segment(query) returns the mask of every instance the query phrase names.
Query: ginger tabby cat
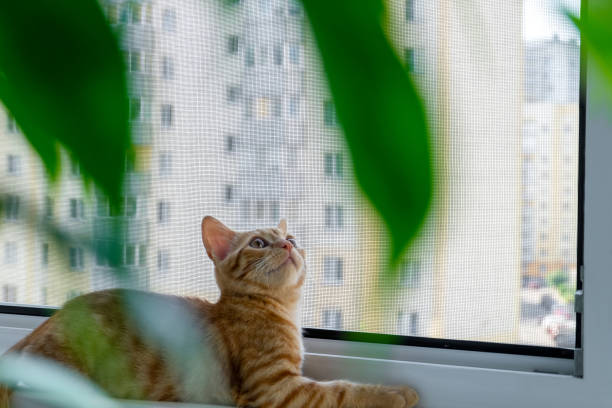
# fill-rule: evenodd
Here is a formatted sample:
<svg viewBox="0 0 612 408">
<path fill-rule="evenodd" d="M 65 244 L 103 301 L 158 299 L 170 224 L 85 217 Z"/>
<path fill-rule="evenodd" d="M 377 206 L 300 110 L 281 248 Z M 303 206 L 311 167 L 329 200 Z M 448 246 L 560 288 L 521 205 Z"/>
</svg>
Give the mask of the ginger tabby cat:
<svg viewBox="0 0 612 408">
<path fill-rule="evenodd" d="M 214 304 L 201 299 L 154 295 L 180 303 L 191 310 L 201 321 L 199 325 L 213 351 L 214 360 L 206 369 L 215 374 L 195 394 L 188 391 L 171 371 L 161 350 L 148 346 L 121 306 L 121 295 L 125 290 L 109 290 L 87 294 L 69 302 L 57 313 L 11 349 L 10 353 L 28 353 L 55 360 L 78 371 L 100 385 L 110 395 L 118 398 L 227 404 L 242 407 L 296 407 L 407 408 L 415 406 L 419 397 L 412 388 L 405 386 L 362 385 L 345 381 L 317 382 L 302 376 L 303 349 L 301 331 L 297 318 L 298 305 L 305 276 L 304 251 L 287 232 L 284 219 L 277 228 L 261 229 L 248 232 L 234 232 L 212 216 L 202 220 L 202 239 L 208 255 L 214 263 L 216 280 L 221 292 L 220 300 Z M 98 367 L 105 362 L 80 360 L 66 343 L 64 329 L 76 302 L 87 303 L 96 320 L 104 327 L 104 332 L 128 359 L 128 370 L 133 381 L 117 383 L 107 371 L 102 375 Z M 8 394 L 5 389 L 0 399 L 0 407 L 8 407 Z"/>
</svg>

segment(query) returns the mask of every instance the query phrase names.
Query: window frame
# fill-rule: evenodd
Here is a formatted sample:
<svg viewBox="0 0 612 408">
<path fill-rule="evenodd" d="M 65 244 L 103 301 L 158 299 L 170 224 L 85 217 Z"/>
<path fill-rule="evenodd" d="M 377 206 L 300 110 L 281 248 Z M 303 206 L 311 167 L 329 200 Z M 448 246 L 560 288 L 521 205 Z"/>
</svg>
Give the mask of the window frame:
<svg viewBox="0 0 612 408">
<path fill-rule="evenodd" d="M 574 363 L 572 359 L 500 352 L 473 351 L 479 344 L 439 340 L 438 348 L 428 344 L 418 344 L 419 338 L 412 338 L 415 345 L 409 346 L 394 344 L 370 343 L 343 340 L 345 333 L 313 329 L 305 329 L 305 353 L 304 374 L 318 380 L 339 378 L 368 383 L 409 384 L 419 389 L 423 406 L 438 407 L 512 407 L 539 408 L 543 406 L 555 406 L 560 408 L 580 406 L 607 406 L 612 399 L 608 380 L 612 375 L 612 320 L 609 313 L 612 308 L 612 299 L 607 295 L 612 283 L 612 275 L 607 272 L 612 260 L 608 242 L 612 242 L 612 214 L 608 211 L 612 204 L 612 193 L 609 189 L 609 181 L 612 177 L 612 166 L 607 153 L 612 150 L 612 139 L 608 137 L 612 126 L 612 98 L 595 93 L 604 88 L 601 78 L 592 68 L 589 72 L 586 111 L 582 105 L 581 127 L 588 136 L 588 143 L 581 142 L 580 153 L 582 157 L 584 182 L 579 189 L 579 199 L 584 195 L 584 206 L 579 206 L 579 212 L 584 211 L 584 235 L 579 228 L 579 242 L 584 238 L 584 285 L 587 295 L 584 299 L 584 345 L 584 374 L 581 379 L 573 375 Z M 26 333 L 8 329 L 32 330 L 45 319 L 53 310 L 49 308 L 0 304 L 0 345 L 8 346 Z M 592 101 L 602 102 L 602 98 L 604 102 L 596 106 Z M 402 337 L 396 335 L 389 343 Z"/>
</svg>

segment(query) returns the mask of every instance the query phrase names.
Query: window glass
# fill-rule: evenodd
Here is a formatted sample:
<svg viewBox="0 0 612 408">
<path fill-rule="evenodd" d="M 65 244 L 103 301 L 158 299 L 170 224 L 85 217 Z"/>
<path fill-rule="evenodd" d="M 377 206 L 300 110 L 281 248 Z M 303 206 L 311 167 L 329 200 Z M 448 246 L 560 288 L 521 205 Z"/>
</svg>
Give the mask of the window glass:
<svg viewBox="0 0 612 408">
<path fill-rule="evenodd" d="M 232 55 L 237 53 L 239 49 L 239 37 L 236 35 L 230 35 L 228 38 L 228 54 Z"/>
<path fill-rule="evenodd" d="M 141 99 L 139 98 L 131 98 L 130 101 L 130 119 L 133 121 L 139 121 L 141 118 Z"/>
<path fill-rule="evenodd" d="M 172 167 L 171 152 L 160 152 L 159 157 L 159 165 L 158 163 L 159 173 L 160 177 L 164 177 L 170 175 L 172 171 Z"/>
<path fill-rule="evenodd" d="M 163 104 L 161 107 L 161 124 L 162 128 L 164 128 L 168 129 L 172 127 L 173 121 L 173 106 L 169 104 Z"/>
<path fill-rule="evenodd" d="M 170 33 L 175 31 L 176 29 L 176 11 L 173 9 L 168 8 L 163 10 L 162 15 L 162 30 L 165 32 Z"/>
<path fill-rule="evenodd" d="M 20 210 L 20 196 L 13 194 L 8 194 L 3 198 L 5 198 L 4 203 L 5 204 L 4 209 L 4 216 L 5 220 L 16 220 L 19 218 Z"/>
<path fill-rule="evenodd" d="M 29 148 L 8 110 L 0 118 L 0 138 L 3 181 L 1 187 L 2 221 L 9 221 L 0 230 L 1 296 L 23 303 L 59 306 L 76 294 L 116 285 L 102 254 L 106 244 L 103 232 L 115 217 L 128 223 L 121 263 L 142 276 L 150 291 L 218 298 L 211 264 L 201 246 L 200 220 L 211 214 L 239 231 L 275 225 L 282 216 L 307 253 L 308 277 L 304 287 L 303 320 L 305 327 L 542 346 L 561 346 L 556 332 L 566 339 L 576 332 L 575 314 L 558 311 L 572 310 L 577 273 L 578 163 L 580 38 L 552 3 L 535 0 L 496 2 L 473 0 L 470 13 L 450 2 L 387 0 L 388 34 L 399 63 L 407 68 L 423 98 L 432 131 L 433 160 L 439 177 L 431 212 L 415 242 L 397 267 L 397 279 L 388 282 L 383 300 L 375 292 L 389 247 L 385 226 L 360 194 L 336 109 L 312 35 L 299 1 L 208 1 L 158 0 L 118 3 L 102 0 L 109 19 L 121 29 L 130 86 L 129 104 L 138 161 L 125 180 L 122 208 L 114 209 L 98 192 L 81 189 L 81 169 L 64 151 L 57 185 L 49 186 L 41 161 Z M 39 230 L 25 225 L 25 213 L 35 208 L 56 223 L 88 232 L 97 248 L 57 245 Z M 44 282 L 36 269 L 46 264 Z M 378 142 L 375 129 L 370 142 Z"/>
<path fill-rule="evenodd" d="M 415 0 L 405 0 L 405 21 L 410 22 L 414 21 L 415 15 Z"/>
<path fill-rule="evenodd" d="M 172 79 L 174 74 L 173 60 L 171 56 L 163 56 L 162 59 L 162 78 L 168 80 Z"/>
</svg>

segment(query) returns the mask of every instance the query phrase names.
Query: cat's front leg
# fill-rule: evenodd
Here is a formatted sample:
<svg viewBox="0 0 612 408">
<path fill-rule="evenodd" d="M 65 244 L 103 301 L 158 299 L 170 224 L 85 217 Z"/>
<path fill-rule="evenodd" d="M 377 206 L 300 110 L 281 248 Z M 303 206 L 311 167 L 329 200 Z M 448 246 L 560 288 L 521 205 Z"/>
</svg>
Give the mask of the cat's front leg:
<svg viewBox="0 0 612 408">
<path fill-rule="evenodd" d="M 246 406 L 278 408 L 410 408 L 415 406 L 419 399 L 417 392 L 412 388 L 405 386 L 387 386 L 358 384 L 345 381 L 318 382 L 302 377 L 295 376 L 291 378 L 285 378 L 273 384 L 269 384 L 264 388 L 255 388 L 243 393 L 238 399 L 237 404 L 242 407 Z"/>
<path fill-rule="evenodd" d="M 388 386 L 359 384 L 343 381 L 339 381 L 330 383 L 332 387 L 332 395 L 346 390 L 346 396 L 342 402 L 336 405 L 332 404 L 333 407 L 360 408 L 382 408 L 386 407 L 401 408 L 412 408 L 418 403 L 419 399 L 418 393 L 412 388 L 407 386 Z"/>
</svg>

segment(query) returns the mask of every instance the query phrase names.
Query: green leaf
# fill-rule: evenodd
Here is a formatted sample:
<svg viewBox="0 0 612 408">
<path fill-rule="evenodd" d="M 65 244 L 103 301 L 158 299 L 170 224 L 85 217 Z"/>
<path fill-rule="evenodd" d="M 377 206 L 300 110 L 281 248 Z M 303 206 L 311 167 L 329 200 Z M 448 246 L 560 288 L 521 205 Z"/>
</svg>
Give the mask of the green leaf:
<svg viewBox="0 0 612 408">
<path fill-rule="evenodd" d="M 30 143 L 40 156 L 49 174 L 56 178 L 59 169 L 58 142 L 68 150 L 73 158 L 80 163 L 85 179 L 94 181 L 115 204 L 120 195 L 127 151 L 131 145 L 128 118 L 127 86 L 124 65 L 118 43 L 96 0 L 39 0 L 35 5 L 26 1 L 4 1 L 0 7 L 0 98 L 14 117 Z"/>
<path fill-rule="evenodd" d="M 214 355 L 215 349 L 209 341 L 210 335 L 201 317 L 195 314 L 195 309 L 184 299 L 137 291 L 125 290 L 123 294 L 123 299 L 133 321 L 149 345 L 161 351 L 169 368 L 181 378 L 182 384 L 183 399 L 205 401 L 211 397 L 203 393 L 217 382 L 214 376 L 220 373 L 211 369 L 215 360 Z"/>
<path fill-rule="evenodd" d="M 25 355 L 13 355 L 9 354 L 0 358 L 0 383 L 24 393 L 27 397 L 41 401 L 52 406 L 67 408 L 80 408 L 84 407 L 95 408 L 116 408 L 120 405 L 108 397 L 103 391 L 76 372 L 68 369 L 61 365 L 52 361 Z"/>
<path fill-rule="evenodd" d="M 588 16 L 579 17 L 568 10 L 564 11 L 566 15 L 575 25 L 580 30 L 583 43 L 589 54 L 603 72 L 612 87 L 612 3 L 608 2 L 594 2 L 594 4 L 588 3 Z"/>
<path fill-rule="evenodd" d="M 383 7 L 381 0 L 363 0 L 358 3 L 348 0 L 303 0 L 321 56 L 338 115 L 351 155 L 357 182 L 388 228 L 391 242 L 391 266 L 395 265 L 410 242 L 418 232 L 429 209 L 433 190 L 431 158 L 425 111 L 414 84 L 397 57 L 383 31 L 382 20 Z"/>
<path fill-rule="evenodd" d="M 131 362 L 134 356 L 117 346 L 119 341 L 116 335 L 105 327 L 103 321 L 95 316 L 87 297 L 79 297 L 66 304 L 62 310 L 57 313 L 61 315 L 61 333 L 65 340 L 66 348 L 77 363 L 87 374 L 90 379 L 104 389 L 111 390 L 119 395 L 128 396 L 132 399 L 142 399 L 145 395 L 140 382 L 136 378 Z M 118 325 L 117 316 L 112 324 Z"/>
</svg>

